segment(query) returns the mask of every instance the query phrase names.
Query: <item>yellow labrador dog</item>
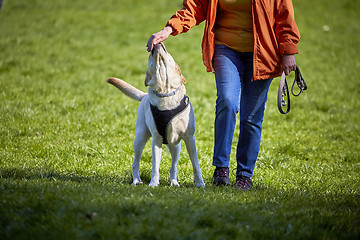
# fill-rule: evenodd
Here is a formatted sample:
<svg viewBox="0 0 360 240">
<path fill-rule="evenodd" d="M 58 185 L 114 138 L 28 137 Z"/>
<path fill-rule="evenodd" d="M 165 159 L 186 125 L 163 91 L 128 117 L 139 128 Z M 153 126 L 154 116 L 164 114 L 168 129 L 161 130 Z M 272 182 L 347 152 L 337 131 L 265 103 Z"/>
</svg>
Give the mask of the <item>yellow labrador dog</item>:
<svg viewBox="0 0 360 240">
<path fill-rule="evenodd" d="M 167 143 L 172 159 L 172 163 L 170 173 L 171 186 L 179 186 L 177 179 L 177 162 L 180 156 L 181 146 L 180 140 L 183 139 L 187 148 L 193 168 L 195 186 L 200 187 L 205 187 L 199 164 L 194 135 L 195 129 L 195 120 L 193 108 L 186 94 L 186 90 L 184 84 L 186 81 L 179 68 L 172 57 L 167 51 L 163 43 L 160 43 L 155 46 L 149 57 L 148 64 L 148 70 L 146 74 L 145 85 L 149 87 L 147 94 L 139 90 L 122 80 L 115 78 L 111 78 L 106 81 L 115 86 L 128 96 L 136 100 L 141 101 L 137 112 L 136 133 L 134 144 L 134 149 L 135 155 L 133 165 L 133 186 L 143 182 L 140 179 L 139 169 L 141 154 L 148 139 L 152 136 L 152 176 L 149 186 L 159 186 L 159 169 L 162 152 L 162 145 Z"/>
</svg>

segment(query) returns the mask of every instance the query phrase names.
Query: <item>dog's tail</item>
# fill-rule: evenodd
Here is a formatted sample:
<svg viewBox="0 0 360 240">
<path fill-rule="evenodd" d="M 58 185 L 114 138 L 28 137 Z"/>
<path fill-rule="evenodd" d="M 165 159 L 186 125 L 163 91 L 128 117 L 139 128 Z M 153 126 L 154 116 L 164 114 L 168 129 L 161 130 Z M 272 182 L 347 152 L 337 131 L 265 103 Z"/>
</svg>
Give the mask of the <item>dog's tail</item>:
<svg viewBox="0 0 360 240">
<path fill-rule="evenodd" d="M 136 88 L 124 81 L 120 79 L 116 78 L 110 78 L 106 81 L 109 83 L 113 85 L 123 92 L 126 95 L 137 101 L 141 101 L 143 97 L 147 95 L 147 94 L 140 90 Z"/>
</svg>

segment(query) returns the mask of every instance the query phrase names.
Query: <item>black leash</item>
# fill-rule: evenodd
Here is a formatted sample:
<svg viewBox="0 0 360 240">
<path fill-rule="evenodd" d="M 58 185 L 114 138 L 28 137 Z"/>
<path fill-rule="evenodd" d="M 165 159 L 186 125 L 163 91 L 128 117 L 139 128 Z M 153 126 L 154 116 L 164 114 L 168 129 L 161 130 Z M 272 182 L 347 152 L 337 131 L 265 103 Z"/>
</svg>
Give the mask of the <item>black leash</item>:
<svg viewBox="0 0 360 240">
<path fill-rule="evenodd" d="M 287 84 L 286 77 L 285 73 L 283 72 L 281 77 L 279 86 L 278 90 L 277 103 L 280 113 L 285 114 L 289 113 L 290 111 L 290 98 L 289 89 Z M 295 78 L 292 86 L 291 93 L 296 97 L 300 95 L 304 90 L 307 90 L 307 86 L 298 67 L 296 67 L 295 76 Z M 299 89 L 300 89 L 299 93 L 295 94 L 294 91 L 294 86 L 296 82 Z M 285 112 L 283 108 L 283 107 L 287 107 Z"/>
</svg>

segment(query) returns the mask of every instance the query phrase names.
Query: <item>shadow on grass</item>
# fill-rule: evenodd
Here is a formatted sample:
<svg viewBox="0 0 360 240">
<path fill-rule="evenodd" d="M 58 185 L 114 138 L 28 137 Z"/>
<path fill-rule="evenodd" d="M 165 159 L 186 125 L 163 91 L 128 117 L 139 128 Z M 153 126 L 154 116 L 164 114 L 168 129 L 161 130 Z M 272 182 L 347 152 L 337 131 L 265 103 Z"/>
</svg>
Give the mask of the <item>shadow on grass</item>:
<svg viewBox="0 0 360 240">
<path fill-rule="evenodd" d="M 58 173 L 54 171 L 45 171 L 37 169 L 28 169 L 6 168 L 2 168 L 0 171 L 0 178 L 9 179 L 20 180 L 43 179 L 51 181 L 67 181 L 76 182 L 80 183 L 85 182 L 89 183 L 94 182 L 101 182 L 110 181 L 116 184 L 130 184 L 132 176 L 131 173 L 128 173 L 124 176 L 120 176 L 112 175 L 114 176 L 100 175 L 95 173 L 86 175 L 83 175 L 70 172 L 66 173 Z"/>
<path fill-rule="evenodd" d="M 42 171 L 38 169 L 21 169 L 9 168 L 0 170 L 0 213 L 1 239 L 148 239 L 280 239 L 356 239 L 360 232 L 359 209 L 355 195 L 343 193 L 331 193 L 315 189 L 277 189 L 268 184 L 257 184 L 251 192 L 241 192 L 232 187 L 216 187 L 209 185 L 205 189 L 195 188 L 190 182 L 183 183 L 181 188 L 169 187 L 165 184 L 154 189 L 146 185 L 130 187 L 131 173 L 127 173 L 123 176 L 91 175 L 83 175 L 71 173 L 58 173 L 51 171 Z"/>
<path fill-rule="evenodd" d="M 114 175 L 97 173 L 83 174 L 71 172 L 57 173 L 59 172 L 48 170 L 50 171 L 46 171 L 39 169 L 29 169 L 7 168 L 2 168 L 0 171 L 0 179 L 26 180 L 39 179 L 47 180 L 52 181 L 65 181 L 81 183 L 98 183 L 111 182 L 112 184 L 125 185 L 132 185 L 132 172 L 128 171 L 126 172 L 122 171 L 123 175 Z M 152 173 L 151 169 L 142 169 L 140 176 L 143 182 L 140 186 L 147 186 L 150 182 Z M 170 186 L 170 177 L 162 177 L 160 180 L 160 186 Z M 188 182 L 183 182 L 180 187 L 190 188 L 194 188 L 194 183 Z M 207 183 L 208 186 L 211 183 Z"/>
</svg>

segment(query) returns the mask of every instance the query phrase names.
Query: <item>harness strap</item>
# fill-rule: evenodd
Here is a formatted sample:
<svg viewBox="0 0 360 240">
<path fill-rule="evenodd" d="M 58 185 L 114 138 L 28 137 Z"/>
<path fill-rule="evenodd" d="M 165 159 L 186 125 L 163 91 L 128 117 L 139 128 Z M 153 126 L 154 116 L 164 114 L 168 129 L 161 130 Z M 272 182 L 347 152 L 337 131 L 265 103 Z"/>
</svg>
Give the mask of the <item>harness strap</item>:
<svg viewBox="0 0 360 240">
<path fill-rule="evenodd" d="M 278 91 L 277 101 L 277 105 L 279 110 L 281 114 L 286 114 L 290 112 L 290 98 L 289 89 L 287 84 L 285 72 L 283 72 L 280 81 Z M 296 66 L 295 77 L 292 87 L 291 92 L 295 97 L 299 96 L 304 90 L 307 90 L 307 86 L 298 66 Z M 298 94 L 294 94 L 294 89 L 295 81 L 300 90 Z M 282 108 L 286 106 L 286 110 L 285 112 Z M 285 99 L 286 96 L 286 101 Z"/>
</svg>

